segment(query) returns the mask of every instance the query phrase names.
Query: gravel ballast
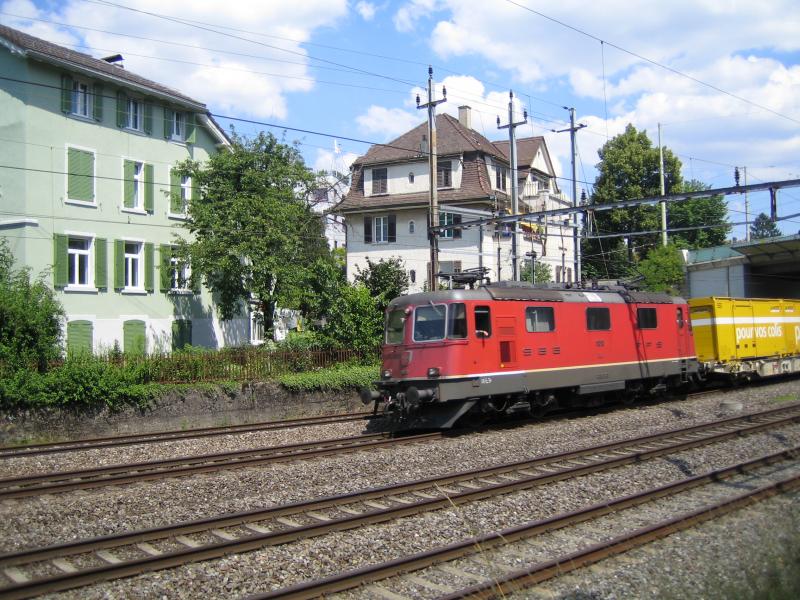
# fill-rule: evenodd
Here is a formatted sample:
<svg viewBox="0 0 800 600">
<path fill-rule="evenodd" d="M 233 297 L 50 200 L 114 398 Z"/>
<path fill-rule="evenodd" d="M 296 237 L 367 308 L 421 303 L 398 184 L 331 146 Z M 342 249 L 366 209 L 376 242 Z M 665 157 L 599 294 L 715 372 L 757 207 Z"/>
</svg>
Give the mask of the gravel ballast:
<svg viewBox="0 0 800 600">
<path fill-rule="evenodd" d="M 498 430 L 377 451 L 126 486 L 3 502 L 0 506 L 0 532 L 4 551 L 256 508 L 356 490 L 528 458 L 707 421 L 718 416 L 733 416 L 729 401 L 740 402 L 745 412 L 780 406 L 780 402 L 798 398 L 799 382 L 784 382 L 769 387 L 747 388 L 701 397 L 571 419 L 557 419 L 509 430 Z M 394 522 L 132 578 L 65 593 L 65 597 L 230 597 L 273 588 L 430 548 L 475 535 L 568 510 L 684 477 L 687 472 L 698 473 L 800 444 L 800 426 L 790 426 L 776 433 L 763 433 L 650 461 L 645 468 L 632 466 L 505 496 Z M 327 427 L 315 428 L 318 437 L 335 437 Z M 763 504 L 770 507 L 781 498 Z"/>
</svg>

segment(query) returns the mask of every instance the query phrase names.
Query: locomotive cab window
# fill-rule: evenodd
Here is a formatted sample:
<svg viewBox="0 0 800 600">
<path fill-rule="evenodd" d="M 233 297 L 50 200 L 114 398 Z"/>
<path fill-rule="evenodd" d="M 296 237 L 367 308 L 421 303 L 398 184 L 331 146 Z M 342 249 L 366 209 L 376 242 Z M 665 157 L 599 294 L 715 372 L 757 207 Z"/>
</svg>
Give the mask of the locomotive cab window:
<svg viewBox="0 0 800 600">
<path fill-rule="evenodd" d="M 685 324 L 684 312 L 682 307 L 678 307 L 676 311 L 676 321 L 679 328 L 683 328 Z"/>
<path fill-rule="evenodd" d="M 429 304 L 431 305 L 419 306 L 415 310 L 413 339 L 418 342 L 423 341 L 443 340 L 445 336 L 445 331 L 447 307 L 443 304 Z"/>
<path fill-rule="evenodd" d="M 404 335 L 404 329 L 406 318 L 406 314 L 404 310 L 401 309 L 391 310 L 387 317 L 386 330 L 386 344 L 399 344 L 403 343 Z"/>
<path fill-rule="evenodd" d="M 655 308 L 637 308 L 637 327 L 640 329 L 657 329 L 657 313 Z"/>
<path fill-rule="evenodd" d="M 474 312 L 475 321 L 476 337 L 483 338 L 487 338 L 491 336 L 491 329 L 490 308 L 487 306 L 476 306 Z"/>
<path fill-rule="evenodd" d="M 549 332 L 555 330 L 554 311 L 552 307 L 527 307 L 525 312 L 526 322 L 526 328 L 528 332 Z"/>
<path fill-rule="evenodd" d="M 447 336 L 451 339 L 465 339 L 467 336 L 467 329 L 466 308 L 463 303 L 455 303 L 448 306 L 448 327 Z"/>
<path fill-rule="evenodd" d="M 601 331 L 610 330 L 610 310 L 606 307 L 600 307 L 596 308 L 586 308 L 586 317 L 587 329 L 591 331 Z"/>
</svg>

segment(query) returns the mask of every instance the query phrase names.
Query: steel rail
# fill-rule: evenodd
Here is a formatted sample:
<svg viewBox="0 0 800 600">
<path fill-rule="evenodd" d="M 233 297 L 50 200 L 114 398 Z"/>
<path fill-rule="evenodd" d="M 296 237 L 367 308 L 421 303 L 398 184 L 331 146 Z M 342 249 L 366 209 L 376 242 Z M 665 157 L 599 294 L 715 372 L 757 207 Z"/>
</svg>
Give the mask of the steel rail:
<svg viewBox="0 0 800 600">
<path fill-rule="evenodd" d="M 732 421 L 748 422 L 758 414 L 704 424 L 714 433 L 701 439 L 697 437 L 701 426 L 697 426 L 511 464 L 332 497 L 182 524 L 22 551 L 0 556 L 0 566 L 11 579 L 18 581 L 16 585 L 0 589 L 0 596 L 25 597 L 48 591 L 56 591 L 187 563 L 344 530 L 465 503 L 640 461 L 666 454 L 798 421 L 798 414 L 775 421 L 752 424 L 731 431 Z M 77 572 L 62 573 L 50 578 L 28 581 L 16 567 L 52 559 L 84 554 L 104 549 L 137 545 L 148 557 L 122 562 L 112 557 L 110 564 Z M 224 541 L 200 546 L 184 537 L 182 543 L 186 549 L 162 553 L 143 542 L 200 532 L 209 532 Z M 241 525 L 257 534 L 242 537 L 224 532 L 221 528 Z M 642 444 L 650 445 L 671 435 L 678 440 L 671 445 L 641 450 Z M 345 517 L 334 519 L 315 511 L 338 506 Z M 591 464 L 574 464 L 577 456 L 593 456 L 604 457 Z M 413 502 L 397 496 L 416 492 L 421 501 Z M 284 517 L 300 515 L 311 524 L 298 523 Z M 446 486 L 463 481 L 465 491 L 453 490 Z M 248 523 L 268 521 L 269 527 L 247 527 Z M 623 456 L 615 452 L 627 444 L 631 451 Z M 394 506 L 385 506 L 370 500 L 380 498 Z M 545 467 L 537 473 L 525 472 L 538 466 Z M 357 511 L 346 507 L 362 503 Z M 775 411 L 767 411 L 767 416 L 776 417 Z M 502 482 L 487 480 L 496 475 Z M 516 470 L 515 477 L 502 476 Z"/>
<path fill-rule="evenodd" d="M 490 598 L 503 597 L 524 587 L 553 578 L 625 552 L 730 513 L 776 495 L 800 489 L 800 476 L 793 476 L 772 484 L 768 484 L 726 500 L 622 535 L 605 542 L 592 545 L 582 550 L 564 555 L 552 560 L 539 563 L 528 569 L 519 570 L 496 580 L 479 584 L 439 598 L 438 600 L 454 600 L 462 598 Z"/>
<path fill-rule="evenodd" d="M 0 479 L 0 499 L 17 498 L 46 494 L 182 476 L 291 460 L 330 455 L 386 446 L 413 443 L 442 437 L 442 433 L 431 433 L 399 438 L 390 438 L 380 433 L 361 436 L 340 438 L 288 445 L 192 456 L 70 471 L 53 472 L 20 477 Z"/>
<path fill-rule="evenodd" d="M 248 597 L 248 600 L 282 599 L 287 600 L 303 600 L 345 591 L 367 584 L 426 568 L 570 526 L 596 519 L 609 514 L 681 493 L 688 490 L 750 472 L 760 468 L 789 460 L 797 459 L 800 454 L 800 445 L 790 450 L 786 450 L 647 490 L 590 506 L 481 536 L 477 536 L 427 551 L 323 578 L 300 583 L 295 585 Z M 480 585 L 455 593 L 447 598 L 467 597 Z M 564 565 L 565 557 L 551 562 Z M 514 589 L 502 588 L 498 593 L 515 591 Z"/>
<path fill-rule="evenodd" d="M 1 447 L 0 452 L 0 459 L 72 451 L 76 451 L 187 439 L 282 429 L 368 419 L 373 415 L 372 411 L 354 413 L 255 423 L 181 430 L 91 438 L 79 440 Z"/>
</svg>

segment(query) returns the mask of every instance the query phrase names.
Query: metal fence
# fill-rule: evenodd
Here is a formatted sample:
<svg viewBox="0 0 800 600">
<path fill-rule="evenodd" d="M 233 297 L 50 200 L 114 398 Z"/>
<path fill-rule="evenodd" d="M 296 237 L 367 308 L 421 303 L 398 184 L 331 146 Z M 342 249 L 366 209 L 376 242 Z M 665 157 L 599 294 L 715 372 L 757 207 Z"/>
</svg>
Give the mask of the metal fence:
<svg viewBox="0 0 800 600">
<path fill-rule="evenodd" d="M 223 349 L 216 351 L 198 351 L 148 355 L 117 353 L 99 356 L 95 355 L 91 360 L 96 360 L 133 370 L 141 381 L 165 383 L 191 383 L 227 380 L 232 381 L 259 381 L 287 373 L 309 371 L 351 361 L 373 360 L 379 355 L 377 351 L 365 353 L 352 350 L 307 350 L 277 351 L 251 347 Z M 50 367 L 60 366 L 57 362 Z"/>
</svg>

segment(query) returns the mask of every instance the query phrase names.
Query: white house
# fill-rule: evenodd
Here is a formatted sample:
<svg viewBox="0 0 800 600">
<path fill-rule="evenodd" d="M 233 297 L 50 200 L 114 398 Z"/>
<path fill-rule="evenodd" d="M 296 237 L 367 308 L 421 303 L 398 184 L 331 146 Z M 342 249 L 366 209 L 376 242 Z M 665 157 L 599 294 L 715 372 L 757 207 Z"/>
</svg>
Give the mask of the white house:
<svg viewBox="0 0 800 600">
<path fill-rule="evenodd" d="M 422 291 L 426 283 L 430 257 L 427 230 L 429 199 L 429 180 L 427 124 L 423 123 L 385 145 L 374 145 L 351 166 L 351 190 L 333 211 L 345 218 L 348 276 L 351 280 L 368 262 L 400 256 L 409 274 L 411 292 Z M 440 224 L 454 224 L 510 212 L 509 142 L 492 142 L 471 128 L 471 109 L 463 105 L 459 110 L 459 120 L 445 114 L 436 116 L 437 136 L 437 175 Z M 442 275 L 480 267 L 486 268 L 491 281 L 510 279 L 512 272 L 511 240 L 509 226 L 486 226 L 447 230 L 439 239 L 439 271 Z M 558 190 L 552 164 L 543 137 L 532 137 L 517 140 L 519 205 L 521 213 L 566 207 L 570 203 Z M 535 251 L 538 259 L 550 264 L 555 281 L 572 281 L 574 249 L 571 227 L 536 222 L 522 224 L 518 240 L 518 252 L 521 262 L 527 252 Z"/>
</svg>

